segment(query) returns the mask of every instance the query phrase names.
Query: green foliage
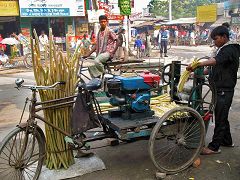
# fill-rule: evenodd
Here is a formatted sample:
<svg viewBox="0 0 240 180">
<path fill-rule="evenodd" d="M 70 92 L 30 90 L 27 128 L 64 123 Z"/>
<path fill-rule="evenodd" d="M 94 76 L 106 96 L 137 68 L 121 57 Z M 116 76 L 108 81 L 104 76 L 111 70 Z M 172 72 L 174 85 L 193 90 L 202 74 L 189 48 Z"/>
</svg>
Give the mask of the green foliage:
<svg viewBox="0 0 240 180">
<path fill-rule="evenodd" d="M 197 6 L 206 5 L 210 4 L 213 2 L 221 2 L 221 0 L 172 0 L 172 15 L 173 19 L 175 19 L 185 17 L 194 17 L 196 16 L 196 12 Z M 169 15 L 169 0 L 151 0 L 149 4 L 150 6 L 150 13 L 152 13 L 155 15 L 159 16 L 168 17 Z"/>
</svg>

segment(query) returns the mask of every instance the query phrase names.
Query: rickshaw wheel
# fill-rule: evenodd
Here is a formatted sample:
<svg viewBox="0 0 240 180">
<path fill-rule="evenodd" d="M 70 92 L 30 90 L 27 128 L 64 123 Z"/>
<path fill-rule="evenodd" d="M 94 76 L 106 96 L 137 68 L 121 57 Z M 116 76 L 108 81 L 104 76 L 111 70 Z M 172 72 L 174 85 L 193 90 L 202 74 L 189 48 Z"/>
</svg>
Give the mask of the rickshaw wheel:
<svg viewBox="0 0 240 180">
<path fill-rule="evenodd" d="M 150 137 L 149 144 L 149 150 L 150 156 L 155 166 L 162 172 L 169 174 L 177 173 L 185 169 L 191 165 L 198 156 L 204 144 L 205 131 L 205 127 L 204 122 L 202 118 L 198 112 L 191 108 L 187 107 L 178 107 L 169 111 L 162 116 L 153 129 Z"/>
<path fill-rule="evenodd" d="M 202 112 L 201 111 L 205 113 L 208 112 L 213 112 L 214 109 L 216 105 L 216 91 L 214 87 L 209 84 L 205 83 L 202 83 L 193 88 L 189 97 L 188 104 L 188 106 L 198 111 L 198 112 Z"/>
</svg>

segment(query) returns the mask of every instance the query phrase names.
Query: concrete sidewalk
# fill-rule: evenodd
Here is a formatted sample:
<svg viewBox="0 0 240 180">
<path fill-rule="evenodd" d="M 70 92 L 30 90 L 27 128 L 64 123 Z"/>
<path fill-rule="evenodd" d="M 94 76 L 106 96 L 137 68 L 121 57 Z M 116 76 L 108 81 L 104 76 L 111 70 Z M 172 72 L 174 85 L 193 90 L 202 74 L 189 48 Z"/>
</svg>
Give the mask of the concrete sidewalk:
<svg viewBox="0 0 240 180">
<path fill-rule="evenodd" d="M 13 74 L 23 72 L 28 72 L 32 71 L 32 69 L 28 69 L 23 67 L 16 67 L 10 68 L 0 67 L 0 77 L 2 75 L 9 74 Z"/>
</svg>

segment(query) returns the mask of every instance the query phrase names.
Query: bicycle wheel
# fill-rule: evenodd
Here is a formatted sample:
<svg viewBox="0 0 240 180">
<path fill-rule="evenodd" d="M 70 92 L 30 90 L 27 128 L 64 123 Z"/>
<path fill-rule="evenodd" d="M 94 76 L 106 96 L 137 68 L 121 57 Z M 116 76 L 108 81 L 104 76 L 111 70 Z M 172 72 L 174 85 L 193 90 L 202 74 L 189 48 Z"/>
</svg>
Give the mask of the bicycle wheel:
<svg viewBox="0 0 240 180">
<path fill-rule="evenodd" d="M 191 108 L 187 107 L 179 107 L 171 110 L 165 114 L 155 126 L 151 134 L 149 142 L 149 150 L 150 156 L 155 166 L 161 171 L 170 174 L 176 173 L 181 171 L 185 169 L 190 166 L 199 154 L 204 144 L 205 130 L 204 122 L 198 112 Z"/>
<path fill-rule="evenodd" d="M 29 52 L 29 54 L 26 54 L 24 57 L 24 63 L 26 67 L 27 68 L 31 68 L 33 65 L 32 60 L 32 56 Z"/>
<path fill-rule="evenodd" d="M 31 179 L 35 180 L 39 177 L 44 159 L 45 151 L 45 138 L 40 134 L 38 130 L 34 131 L 26 131 L 26 129 L 20 128 L 17 127 L 7 135 L 1 143 L 0 150 L 0 179 L 2 180 L 7 179 L 5 180 Z"/>
</svg>

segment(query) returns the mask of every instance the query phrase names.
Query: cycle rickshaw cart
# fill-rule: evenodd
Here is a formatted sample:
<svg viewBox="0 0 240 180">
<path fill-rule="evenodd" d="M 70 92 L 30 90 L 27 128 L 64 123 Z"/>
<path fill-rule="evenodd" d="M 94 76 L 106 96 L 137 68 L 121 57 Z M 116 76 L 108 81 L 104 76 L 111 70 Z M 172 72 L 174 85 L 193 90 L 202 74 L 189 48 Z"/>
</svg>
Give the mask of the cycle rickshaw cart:
<svg viewBox="0 0 240 180">
<path fill-rule="evenodd" d="M 190 166 L 199 154 L 204 144 L 205 128 L 203 118 L 197 111 L 190 107 L 180 107 L 170 110 L 161 117 L 154 116 L 154 111 L 151 110 L 150 105 L 151 91 L 158 88 L 159 82 L 158 76 L 148 74 L 145 76 L 126 77 L 116 76 L 106 81 L 107 88 L 106 92 L 110 97 L 110 103 L 118 108 L 105 114 L 103 114 L 94 93 L 100 88 L 102 83 L 100 79 L 93 79 L 87 83 L 80 82 L 77 95 L 45 102 L 38 102 L 36 96 L 37 90 L 46 90 L 51 89 L 60 84 L 64 84 L 64 82 L 57 82 L 51 86 L 41 86 L 23 85 L 23 80 L 19 78 L 16 82 L 17 88 L 29 88 L 32 92 L 29 109 L 30 115 L 27 123 L 21 123 L 13 131 L 9 133 L 1 143 L 0 152 L 0 170 L 2 175 L 1 179 L 9 178 L 2 174 L 8 167 L 15 175 L 11 179 L 20 179 L 25 176 L 28 179 L 38 179 L 44 161 L 45 151 L 45 136 L 42 130 L 36 123 L 36 119 L 41 120 L 65 135 L 65 141 L 72 147 L 76 149 L 83 148 L 89 149 L 88 142 L 99 140 L 106 138 L 114 138 L 121 141 L 128 141 L 145 139 L 149 139 L 149 150 L 150 156 L 155 166 L 161 171 L 170 174 L 179 172 Z M 59 108 L 79 103 L 80 101 L 84 108 L 88 110 L 89 114 L 93 112 L 91 120 L 86 122 L 85 127 L 74 127 L 80 132 L 73 134 L 68 133 L 56 127 L 37 114 L 41 110 L 49 108 Z M 101 133 L 93 136 L 89 136 L 83 131 L 89 129 L 88 124 L 97 125 L 102 128 Z M 172 70 L 173 76 L 169 76 L 170 71 L 162 74 L 171 78 L 181 75 Z M 195 102 L 200 102 L 201 106 L 206 101 L 196 99 L 189 104 Z M 75 100 L 76 96 L 81 101 Z M 26 103 L 30 100 L 26 98 Z M 55 105 L 51 105 L 54 101 Z"/>
</svg>

